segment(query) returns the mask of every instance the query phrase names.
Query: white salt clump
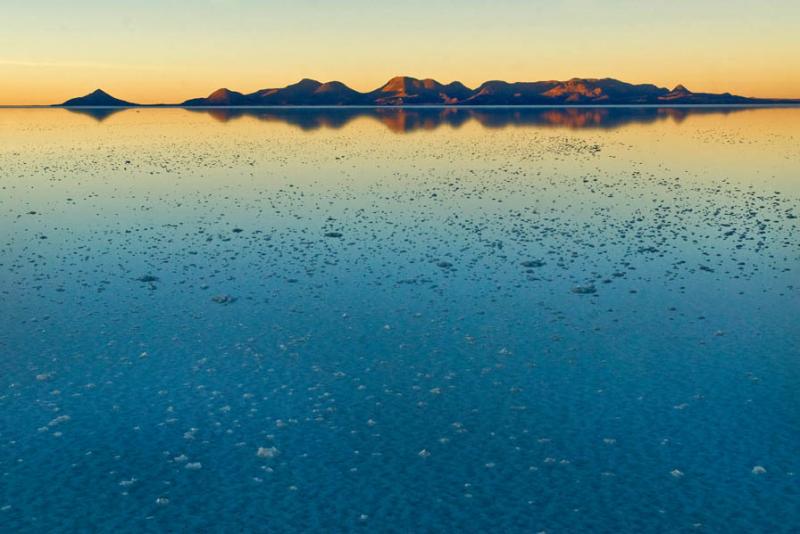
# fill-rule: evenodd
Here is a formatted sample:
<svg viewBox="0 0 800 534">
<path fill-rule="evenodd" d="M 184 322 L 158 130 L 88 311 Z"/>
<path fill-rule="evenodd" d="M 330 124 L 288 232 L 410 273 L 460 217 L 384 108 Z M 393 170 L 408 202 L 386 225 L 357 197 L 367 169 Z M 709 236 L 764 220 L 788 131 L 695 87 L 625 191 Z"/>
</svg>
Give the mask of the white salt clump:
<svg viewBox="0 0 800 534">
<path fill-rule="evenodd" d="M 367 424 L 369 426 L 375 426 L 377 424 L 375 420 L 371 419 L 368 419 Z"/>
<path fill-rule="evenodd" d="M 188 457 L 184 454 L 182 454 L 174 458 L 174 461 L 180 463 L 188 461 Z"/>
<path fill-rule="evenodd" d="M 422 449 L 422 450 L 418 452 L 418 456 L 425 458 L 429 457 L 431 453 L 425 449 Z"/>
<path fill-rule="evenodd" d="M 68 415 L 63 415 L 55 418 L 51 420 L 48 424 L 49 428 L 57 425 L 61 423 L 69 421 L 72 418 Z"/>
<path fill-rule="evenodd" d="M 759 475 L 764 474 L 767 472 L 765 468 L 763 466 L 757 465 L 758 466 L 754 466 L 751 472 L 755 475 Z"/>
<path fill-rule="evenodd" d="M 156 504 L 161 505 L 166 505 L 170 502 L 168 498 L 164 497 L 160 497 L 155 500 Z"/>
<path fill-rule="evenodd" d="M 272 458 L 278 455 L 279 453 L 278 449 L 274 447 L 259 447 L 256 455 L 261 458 Z"/>
<path fill-rule="evenodd" d="M 202 468 L 202 464 L 199 462 L 191 462 L 193 463 L 188 463 L 185 465 L 185 469 L 190 470 L 199 470 Z"/>
<path fill-rule="evenodd" d="M 670 473 L 673 477 L 678 478 L 680 478 L 684 476 L 684 473 L 681 471 L 677 469 L 675 469 L 670 472 Z"/>
</svg>

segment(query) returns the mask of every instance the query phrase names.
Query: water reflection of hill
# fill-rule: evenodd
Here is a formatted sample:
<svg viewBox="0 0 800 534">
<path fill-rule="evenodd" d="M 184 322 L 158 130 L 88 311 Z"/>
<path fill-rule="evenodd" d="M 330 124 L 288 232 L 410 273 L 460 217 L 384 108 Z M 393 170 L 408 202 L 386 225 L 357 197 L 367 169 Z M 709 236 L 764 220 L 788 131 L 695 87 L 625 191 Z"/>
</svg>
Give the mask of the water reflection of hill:
<svg viewBox="0 0 800 534">
<path fill-rule="evenodd" d="M 221 108 L 191 109 L 191 111 L 207 113 L 223 123 L 243 117 L 251 117 L 262 121 L 287 123 L 306 130 L 314 130 L 322 128 L 340 128 L 357 119 L 370 118 L 378 121 L 395 133 L 405 133 L 421 130 L 432 130 L 444 125 L 456 128 L 475 120 L 485 128 L 501 128 L 511 126 L 557 127 L 575 129 L 589 128 L 612 129 L 632 123 L 649 123 L 661 120 L 671 120 L 680 123 L 693 114 L 726 114 L 747 109 L 743 107 L 684 107 L 672 108 L 650 107 L 581 108 L 449 108 Z"/>
<path fill-rule="evenodd" d="M 206 114 L 223 123 L 247 117 L 267 122 L 278 122 L 292 125 L 308 131 L 324 128 L 339 129 L 356 120 L 364 118 L 376 120 L 395 133 L 405 133 L 421 130 L 433 130 L 444 125 L 457 128 L 473 120 L 487 128 L 499 128 L 514 126 L 556 127 L 574 129 L 592 128 L 611 129 L 634 123 L 650 123 L 662 120 L 672 120 L 679 123 L 694 114 L 727 114 L 748 109 L 748 107 L 636 107 L 535 108 L 503 107 L 460 108 L 452 107 L 361 108 L 345 107 L 317 108 L 186 108 L 188 112 Z M 125 110 L 121 108 L 69 109 L 73 112 L 85 114 L 99 121 L 103 121 L 111 115 Z"/>
<path fill-rule="evenodd" d="M 113 115 L 124 111 L 128 108 L 114 107 L 84 107 L 82 108 L 67 108 L 71 112 L 87 116 L 92 118 L 99 122 L 102 122 Z"/>
</svg>

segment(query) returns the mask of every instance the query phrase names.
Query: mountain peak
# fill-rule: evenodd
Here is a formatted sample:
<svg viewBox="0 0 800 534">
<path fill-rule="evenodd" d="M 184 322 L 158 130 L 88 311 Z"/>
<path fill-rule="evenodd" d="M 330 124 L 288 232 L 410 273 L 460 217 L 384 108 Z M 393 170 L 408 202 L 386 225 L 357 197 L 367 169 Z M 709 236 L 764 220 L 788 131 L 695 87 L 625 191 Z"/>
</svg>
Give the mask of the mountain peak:
<svg viewBox="0 0 800 534">
<path fill-rule="evenodd" d="M 59 105 L 67 107 L 79 107 L 83 106 L 90 107 L 121 107 L 136 106 L 136 104 L 118 99 L 99 88 L 94 91 L 84 96 L 71 99 Z"/>
<path fill-rule="evenodd" d="M 691 94 L 691 90 L 690 92 L 684 85 L 680 84 L 678 84 L 672 89 L 671 93 Z"/>
<path fill-rule="evenodd" d="M 234 94 L 235 92 L 227 88 L 221 88 L 212 92 L 209 96 L 209 98 L 217 98 Z"/>
<path fill-rule="evenodd" d="M 415 77 L 404 75 L 399 75 L 391 78 L 387 83 L 407 82 L 414 81 L 419 81 L 419 79 Z"/>
<path fill-rule="evenodd" d="M 221 88 L 214 91 L 207 97 L 194 99 L 184 102 L 185 105 L 223 106 L 239 106 L 248 104 L 247 98 L 241 93 L 225 88 Z"/>
<path fill-rule="evenodd" d="M 405 93 L 411 88 L 420 84 L 420 80 L 416 78 L 408 76 L 395 76 L 389 80 L 386 84 L 378 90 L 382 92 L 386 92 Z"/>
<path fill-rule="evenodd" d="M 294 84 L 287 86 L 299 89 L 308 89 L 313 90 L 321 86 L 323 84 L 316 80 L 308 78 L 303 78 L 298 82 Z"/>
</svg>

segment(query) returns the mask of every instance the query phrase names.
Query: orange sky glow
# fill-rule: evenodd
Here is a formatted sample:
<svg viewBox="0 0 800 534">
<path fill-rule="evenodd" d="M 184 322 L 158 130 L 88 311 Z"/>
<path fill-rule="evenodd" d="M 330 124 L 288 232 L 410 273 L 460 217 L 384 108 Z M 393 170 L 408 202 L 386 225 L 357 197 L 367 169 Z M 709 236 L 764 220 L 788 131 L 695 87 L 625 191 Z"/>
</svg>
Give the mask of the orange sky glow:
<svg viewBox="0 0 800 534">
<path fill-rule="evenodd" d="M 473 88 L 486 80 L 528 81 L 580 77 L 612 77 L 634 83 L 653 83 L 670 88 L 680 83 L 697 92 L 726 92 L 755 97 L 800 98 L 800 1 L 709 0 L 700 4 L 682 0 L 653 2 L 573 0 L 546 4 L 519 0 L 409 1 L 403 3 L 357 0 L 330 3 L 308 0 L 280 4 L 247 0 L 141 1 L 124 8 L 97 0 L 38 0 L 4 6 L 0 26 L 0 105 L 57 103 L 101 88 L 122 99 L 142 103 L 175 103 L 225 87 L 245 92 L 287 85 L 307 76 L 322 81 L 339 80 L 361 91 L 374 89 L 396 74 L 435 78 L 443 82 L 458 80 Z"/>
</svg>

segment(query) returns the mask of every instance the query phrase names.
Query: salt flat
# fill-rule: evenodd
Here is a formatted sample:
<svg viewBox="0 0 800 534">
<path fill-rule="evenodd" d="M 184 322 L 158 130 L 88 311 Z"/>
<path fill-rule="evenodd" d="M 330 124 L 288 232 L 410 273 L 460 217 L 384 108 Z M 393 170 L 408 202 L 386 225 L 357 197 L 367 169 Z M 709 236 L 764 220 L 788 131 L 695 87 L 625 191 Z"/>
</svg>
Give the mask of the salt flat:
<svg viewBox="0 0 800 534">
<path fill-rule="evenodd" d="M 756 530 L 789 533 L 799 524 L 800 330 L 797 325 L 800 193 L 800 109 L 595 109 L 557 110 L 247 111 L 154 109 L 77 113 L 59 109 L 0 109 L 0 524 L 14 531 L 96 530 L 311 531 L 618 531 L 635 532 Z"/>
</svg>

